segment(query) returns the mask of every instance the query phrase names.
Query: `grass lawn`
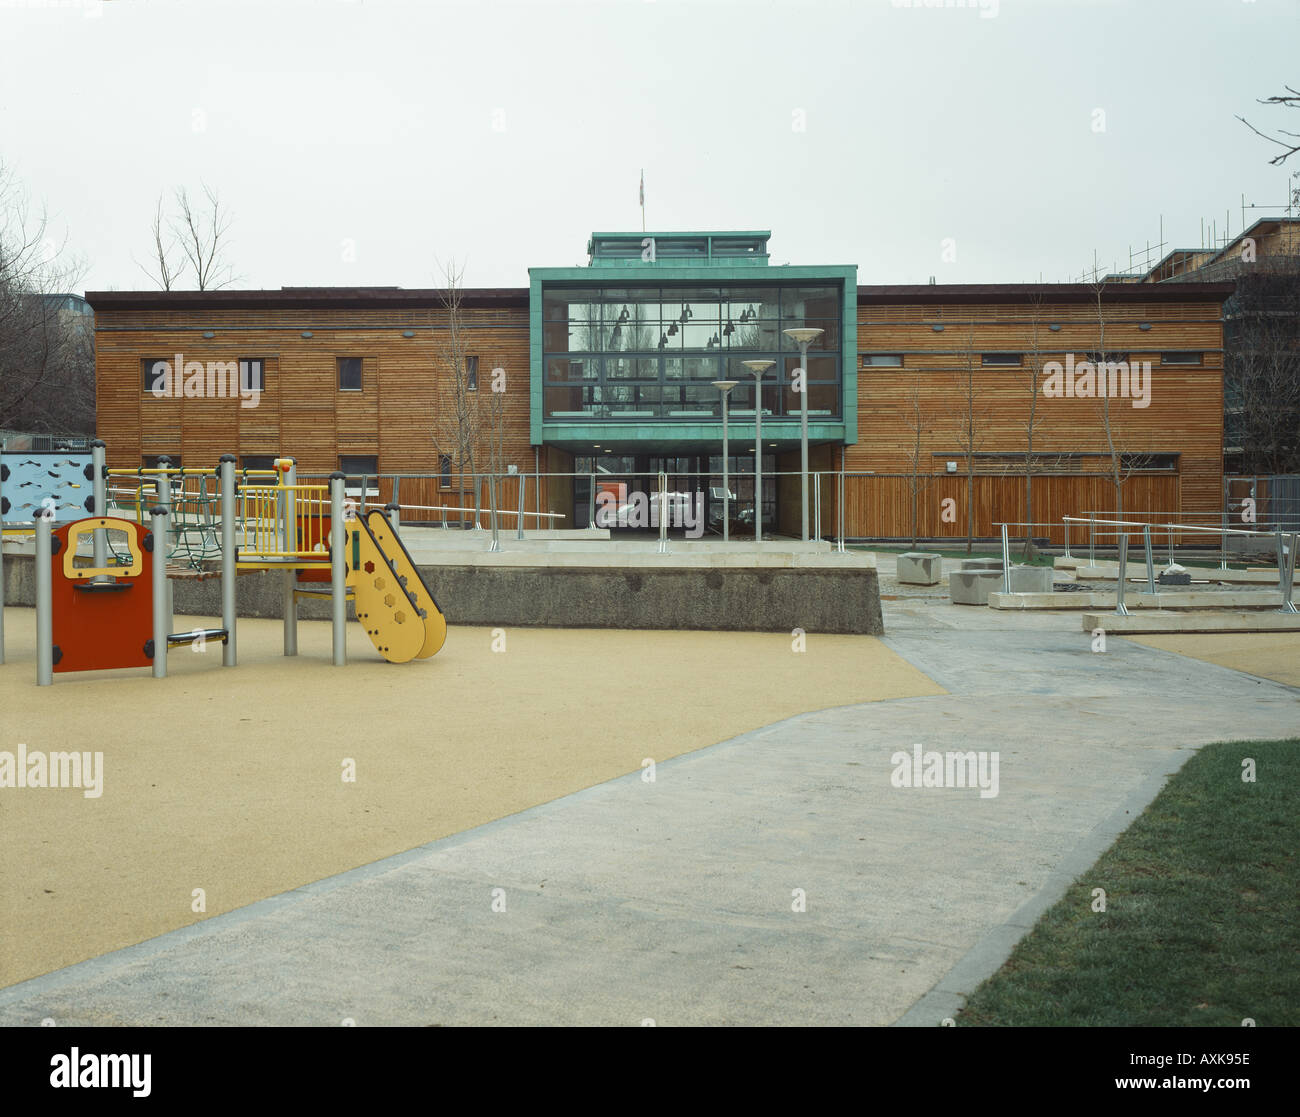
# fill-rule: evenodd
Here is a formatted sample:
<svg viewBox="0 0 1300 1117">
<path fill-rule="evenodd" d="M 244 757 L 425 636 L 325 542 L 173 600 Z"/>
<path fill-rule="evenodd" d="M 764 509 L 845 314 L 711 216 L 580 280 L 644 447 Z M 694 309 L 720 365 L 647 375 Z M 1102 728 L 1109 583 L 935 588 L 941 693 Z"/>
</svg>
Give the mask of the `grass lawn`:
<svg viewBox="0 0 1300 1117">
<path fill-rule="evenodd" d="M 1244 1017 L 1261 1026 L 1300 1025 L 1300 738 L 1279 741 L 1215 744 L 1196 753 L 1135 822 L 1022 940 L 1001 970 L 977 989 L 957 1019 L 958 1026 L 1240 1026 Z M 1255 760 L 1255 783 L 1242 781 L 1244 758 Z M 1105 913 L 1093 911 L 1096 888 L 1105 889 Z"/>
</svg>

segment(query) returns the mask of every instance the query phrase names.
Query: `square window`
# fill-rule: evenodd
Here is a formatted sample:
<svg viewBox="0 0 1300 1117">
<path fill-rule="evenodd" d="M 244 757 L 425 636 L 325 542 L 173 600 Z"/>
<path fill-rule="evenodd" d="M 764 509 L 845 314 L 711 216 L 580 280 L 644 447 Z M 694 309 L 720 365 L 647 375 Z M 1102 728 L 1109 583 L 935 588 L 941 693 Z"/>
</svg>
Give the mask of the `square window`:
<svg viewBox="0 0 1300 1117">
<path fill-rule="evenodd" d="M 339 470 L 348 475 L 349 479 L 362 476 L 375 476 L 378 472 L 377 455 L 339 455 Z"/>
<path fill-rule="evenodd" d="M 246 358 L 239 361 L 240 384 L 241 392 L 260 392 L 264 390 L 264 361 L 260 359 Z"/>
<path fill-rule="evenodd" d="M 171 361 L 166 358 L 141 358 L 142 391 L 162 398 L 173 394 L 171 388 Z"/>
<path fill-rule="evenodd" d="M 361 391 L 363 386 L 363 363 L 361 358 L 351 357 L 347 358 L 338 358 L 339 387 L 340 391 Z"/>
</svg>

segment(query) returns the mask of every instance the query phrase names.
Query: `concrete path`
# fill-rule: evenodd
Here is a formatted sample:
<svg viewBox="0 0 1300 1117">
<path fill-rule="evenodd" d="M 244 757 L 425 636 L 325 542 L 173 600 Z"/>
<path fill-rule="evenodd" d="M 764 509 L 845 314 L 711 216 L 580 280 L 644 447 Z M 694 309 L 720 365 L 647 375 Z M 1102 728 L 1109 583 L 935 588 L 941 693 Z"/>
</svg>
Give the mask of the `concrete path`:
<svg viewBox="0 0 1300 1117">
<path fill-rule="evenodd" d="M 1300 734 L 1300 690 L 1115 638 L 1098 655 L 1074 618 L 998 613 L 919 599 L 887 607 L 887 643 L 951 692 L 947 695 L 880 702 L 799 716 L 659 765 L 653 782 L 633 774 L 415 850 L 0 992 L 0 1024 L 122 1024 L 602 1024 L 937 1024 L 1006 954 L 1031 921 L 1143 806 L 1194 746 L 1225 738 L 1270 738 Z M 977 789 L 893 787 L 891 755 L 920 743 L 927 750 L 984 750 L 1000 756 L 998 795 L 983 798 Z"/>
</svg>

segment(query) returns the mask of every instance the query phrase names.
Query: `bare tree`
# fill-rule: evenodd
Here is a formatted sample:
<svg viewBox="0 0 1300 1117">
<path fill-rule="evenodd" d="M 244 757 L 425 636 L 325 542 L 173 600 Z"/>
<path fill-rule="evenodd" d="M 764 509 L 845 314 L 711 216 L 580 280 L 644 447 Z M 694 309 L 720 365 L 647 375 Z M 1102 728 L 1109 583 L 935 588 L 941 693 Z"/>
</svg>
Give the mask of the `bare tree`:
<svg viewBox="0 0 1300 1117">
<path fill-rule="evenodd" d="M 218 193 L 204 183 L 203 190 L 207 205 L 203 208 L 191 202 L 186 188 L 180 187 L 176 193 L 178 212 L 174 227 L 183 253 L 195 277 L 199 291 L 219 289 L 232 283 L 235 277 L 225 258 L 230 221 L 229 215 L 222 209 Z"/>
<path fill-rule="evenodd" d="M 155 214 L 151 229 L 153 242 L 148 266 L 135 262 L 162 290 L 171 291 L 179 279 L 180 269 L 172 258 L 176 248 L 175 236 L 164 217 L 163 206 L 163 196 L 160 192 L 156 206 Z"/>
<path fill-rule="evenodd" d="M 1130 433 L 1112 409 L 1106 366 L 1112 359 L 1106 348 L 1106 318 L 1103 298 L 1106 284 L 1103 277 L 1090 284 L 1094 294 L 1098 325 L 1098 350 L 1089 357 L 1096 367 L 1095 392 L 1099 424 L 1106 444 L 1106 469 L 1115 494 L 1115 518 L 1122 518 L 1124 510 L 1124 484 L 1138 468 L 1142 456 L 1130 442 Z"/>
<path fill-rule="evenodd" d="M 1023 469 L 1025 481 L 1026 530 L 1023 557 L 1031 557 L 1034 518 L 1033 485 L 1034 475 L 1041 467 L 1035 452 L 1035 437 L 1040 420 L 1039 406 L 1044 360 L 1041 332 L 1042 324 L 1042 296 L 1035 295 L 1030 299 L 1029 322 L 1026 333 L 1025 382 L 1028 398 L 1023 427 L 1025 434 L 1025 452 L 1023 460 Z"/>
<path fill-rule="evenodd" d="M 159 196 L 151 229 L 152 242 L 148 264 L 135 263 L 163 290 L 169 291 L 179 287 L 187 272 L 191 274 L 194 285 L 200 291 L 221 289 L 238 279 L 228 261 L 230 216 L 223 207 L 217 191 L 203 183 L 203 202 L 192 201 L 186 187 L 178 187 L 173 191 L 175 210 L 170 216 L 164 212 L 163 195 Z M 178 251 L 181 258 L 179 262 L 174 257 Z"/>
<path fill-rule="evenodd" d="M 1300 133 L 1279 129 L 1276 136 L 1268 135 L 1262 132 L 1243 117 L 1236 117 L 1260 137 L 1285 149 L 1269 161 L 1271 165 L 1281 165 L 1291 156 L 1300 151 L 1300 142 L 1291 142 L 1300 139 Z M 1300 91 L 1288 85 L 1284 85 L 1285 93 L 1257 100 L 1260 104 L 1281 106 L 1292 109 L 1300 109 Z"/>
<path fill-rule="evenodd" d="M 931 469 L 922 471 L 922 465 L 927 456 L 923 454 L 924 435 L 934 427 L 932 421 L 923 414 L 921 400 L 920 371 L 914 373 L 907 399 L 907 408 L 904 423 L 909 433 L 908 444 L 908 480 L 910 507 L 911 545 L 913 550 L 917 548 L 919 535 L 919 514 L 920 496 L 935 480 Z"/>
<path fill-rule="evenodd" d="M 92 338 L 84 315 L 69 311 L 66 305 L 85 268 L 83 264 L 66 253 L 66 244 L 53 242 L 45 212 L 32 210 L 27 194 L 10 171 L 0 164 L 0 426 L 61 433 L 79 433 L 93 428 L 94 403 Z"/>
<path fill-rule="evenodd" d="M 955 431 L 958 447 L 966 462 L 967 500 L 966 519 L 967 529 L 966 548 L 968 554 L 972 551 L 975 526 L 974 484 L 975 472 L 975 457 L 984 442 L 983 421 L 986 413 L 977 403 L 976 376 L 975 322 L 970 323 L 965 352 L 965 370 L 959 383 L 959 404 L 949 412 L 955 422 Z"/>
<path fill-rule="evenodd" d="M 480 464 L 477 457 L 485 430 L 484 413 L 478 386 L 477 356 L 468 354 L 462 307 L 463 298 L 462 281 L 464 271 L 453 258 L 446 266 L 439 265 L 443 279 L 442 306 L 432 314 L 436 341 L 435 404 L 431 433 L 438 454 L 452 463 L 457 479 L 456 490 L 463 506 L 466 498 L 473 498 Z"/>
</svg>

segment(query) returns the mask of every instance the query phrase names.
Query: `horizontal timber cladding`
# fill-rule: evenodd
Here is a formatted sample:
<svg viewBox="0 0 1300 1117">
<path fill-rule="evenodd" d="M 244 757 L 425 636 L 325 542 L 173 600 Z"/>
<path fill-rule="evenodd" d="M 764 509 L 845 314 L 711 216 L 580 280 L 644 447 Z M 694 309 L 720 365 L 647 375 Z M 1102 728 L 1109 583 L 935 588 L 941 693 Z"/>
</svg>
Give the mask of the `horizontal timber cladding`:
<svg viewBox="0 0 1300 1117">
<path fill-rule="evenodd" d="M 1211 522 L 1220 511 L 1223 412 L 1221 301 L 1232 288 L 1221 285 L 1108 285 L 1099 304 L 1089 289 L 1075 285 L 859 287 L 855 388 L 858 419 L 853 444 L 810 447 L 812 470 L 846 470 L 844 525 L 849 537 L 911 537 L 909 473 L 927 476 L 918 505 L 918 534 L 933 538 L 965 538 L 967 527 L 966 461 L 974 450 L 974 535 L 995 536 L 997 521 L 1027 519 L 1024 477 L 1015 475 L 1031 416 L 1039 474 L 1034 478 L 1032 519 L 1059 523 L 1060 515 L 1112 510 L 1120 503 L 1107 472 L 1110 456 L 1161 455 L 1160 469 L 1127 475 L 1122 496 L 1125 513 Z M 465 291 L 457 331 L 462 353 L 477 358 L 478 388 L 460 399 L 474 415 L 473 462 L 460 460 L 454 435 L 458 407 L 448 350 L 450 320 L 439 292 L 376 288 L 248 292 L 90 293 L 96 316 L 98 431 L 113 467 L 137 467 L 143 455 L 180 453 L 187 467 L 214 467 L 220 454 L 294 456 L 302 474 L 322 476 L 339 467 L 340 456 L 376 458 L 382 503 L 392 498 L 392 475 L 402 475 L 400 498 L 407 520 L 472 522 L 473 512 L 442 511 L 441 506 L 473 508 L 473 482 L 441 482 L 443 456 L 455 474 L 488 468 L 487 433 L 499 403 L 503 462 L 524 473 L 572 470 L 571 452 L 529 445 L 529 303 L 527 290 Z M 187 364 L 261 359 L 264 381 L 256 399 L 155 397 L 143 389 L 143 359 Z M 1128 395 L 1107 400 L 1044 391 L 1046 363 L 1080 361 L 1098 351 L 1129 358 Z M 781 449 L 775 483 L 781 532 L 800 533 L 799 453 Z M 572 526 L 574 488 L 568 478 L 525 482 L 526 508 L 560 513 L 545 526 Z M 810 503 L 820 495 L 821 535 L 836 533 L 838 492 L 830 477 L 810 489 Z M 360 358 L 360 390 L 341 388 L 339 358 Z M 500 508 L 518 510 L 518 481 L 506 481 L 498 496 Z M 502 392 L 493 394 L 494 369 L 502 369 Z M 503 514 L 500 527 L 512 531 L 516 516 Z M 1033 530 L 1062 539 L 1059 526 Z M 955 517 L 942 517 L 945 499 Z"/>
<path fill-rule="evenodd" d="M 1223 417 L 1221 293 L 1210 298 L 1184 287 L 1183 302 L 1170 301 L 1167 287 L 1158 302 L 1112 302 L 1080 301 L 942 304 L 938 302 L 859 302 L 858 443 L 844 449 L 844 467 L 849 473 L 942 474 L 926 489 L 928 503 L 938 493 L 957 498 L 962 526 L 933 519 L 927 502 L 920 516 L 923 535 L 965 537 L 967 454 L 973 451 L 980 475 L 1019 469 L 1013 458 L 1025 454 L 1031 421 L 1034 453 L 1043 476 L 1035 477 L 1034 520 L 1118 507 L 1110 477 L 1083 477 L 1111 472 L 1112 456 L 1161 455 L 1173 468 L 1157 474 L 1124 470 L 1123 504 L 1126 514 L 1180 512 L 1191 520 L 1217 522 L 1221 502 Z M 911 535 L 907 481 L 880 477 L 859 482 L 845 501 L 850 535 L 900 537 Z M 1025 519 L 1023 477 L 976 477 L 975 534 L 997 534 L 993 520 Z M 1071 392 L 1066 380 L 1086 388 L 1086 382 L 1064 372 L 1099 351 L 1128 364 L 1109 374 L 1115 394 L 1106 399 Z M 1020 354 L 1020 364 L 985 365 L 983 354 Z M 1174 353 L 1200 353 L 1200 365 L 1178 364 Z M 870 364 L 871 354 L 885 354 L 902 365 Z M 1051 361 L 1064 366 L 1053 385 Z M 956 462 L 956 475 L 946 473 L 946 462 Z M 998 465 L 980 464 L 997 456 Z"/>
<path fill-rule="evenodd" d="M 439 473 L 441 456 L 458 457 L 447 312 L 435 306 L 243 308 L 200 304 L 191 299 L 178 309 L 101 307 L 96 313 L 98 433 L 106 441 L 112 467 L 137 467 L 143 454 L 180 453 L 187 467 L 215 466 L 220 454 L 294 456 L 303 472 L 326 473 L 338 467 L 340 455 L 375 456 L 381 473 Z M 479 388 L 462 394 L 476 437 L 474 468 L 487 469 L 487 434 L 493 425 L 493 406 L 500 406 L 503 463 L 531 472 L 535 460 L 528 438 L 528 340 L 526 297 L 516 306 L 462 306 L 458 328 L 460 353 L 477 359 Z M 186 364 L 262 359 L 264 388 L 255 398 L 156 398 L 144 389 L 141 361 L 152 358 L 175 363 L 178 356 Z M 361 390 L 341 389 L 338 360 L 361 358 Z"/>
<path fill-rule="evenodd" d="M 1027 512 L 1026 477 L 1010 475 L 976 475 L 970 495 L 965 475 L 929 474 L 916 477 L 916 536 L 921 539 L 967 539 L 968 505 L 973 494 L 974 539 L 998 538 L 1001 523 L 1023 523 L 1031 518 L 1038 524 L 1028 533 L 1024 527 L 1009 527 L 1009 535 L 1047 538 L 1059 546 L 1067 534 L 1061 518 L 1117 509 L 1116 489 L 1109 475 L 1035 475 L 1032 479 L 1032 518 Z M 908 475 L 848 475 L 844 478 L 845 538 L 911 539 L 913 478 Z M 1123 517 L 1163 522 L 1171 520 L 1212 525 L 1217 518 L 1195 518 L 1179 512 L 1179 477 L 1167 474 L 1135 473 L 1122 479 Z M 822 481 L 820 536 L 833 539 L 838 533 L 838 496 L 832 476 Z M 1088 536 L 1086 527 L 1072 525 L 1069 539 L 1076 546 Z M 798 535 L 799 523 L 783 521 L 783 531 Z M 1175 542 L 1196 542 L 1198 537 L 1175 535 Z M 1113 545 L 1114 537 L 1099 534 L 1098 543 Z M 792 515 L 799 515 L 796 501 Z"/>
</svg>

